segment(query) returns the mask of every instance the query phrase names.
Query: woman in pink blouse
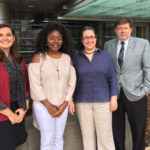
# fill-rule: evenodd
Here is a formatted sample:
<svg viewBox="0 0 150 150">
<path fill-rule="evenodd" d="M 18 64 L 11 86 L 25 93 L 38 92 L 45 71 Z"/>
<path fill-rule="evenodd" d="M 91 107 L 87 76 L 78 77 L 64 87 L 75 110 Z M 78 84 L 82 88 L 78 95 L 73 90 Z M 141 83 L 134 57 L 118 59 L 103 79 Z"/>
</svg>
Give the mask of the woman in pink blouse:
<svg viewBox="0 0 150 150">
<path fill-rule="evenodd" d="M 50 23 L 42 29 L 37 38 L 37 43 L 36 45 L 37 49 L 36 53 L 33 57 L 32 61 L 29 65 L 29 78 L 31 89 L 31 97 L 33 100 L 33 108 L 35 117 L 34 118 L 34 125 L 39 128 L 41 135 L 41 150 L 63 150 L 63 136 L 68 114 L 68 104 L 72 96 L 75 86 L 76 81 L 76 77 L 74 68 L 71 63 L 71 59 L 69 55 L 73 49 L 71 36 L 66 28 L 62 24 L 56 23 Z"/>
</svg>

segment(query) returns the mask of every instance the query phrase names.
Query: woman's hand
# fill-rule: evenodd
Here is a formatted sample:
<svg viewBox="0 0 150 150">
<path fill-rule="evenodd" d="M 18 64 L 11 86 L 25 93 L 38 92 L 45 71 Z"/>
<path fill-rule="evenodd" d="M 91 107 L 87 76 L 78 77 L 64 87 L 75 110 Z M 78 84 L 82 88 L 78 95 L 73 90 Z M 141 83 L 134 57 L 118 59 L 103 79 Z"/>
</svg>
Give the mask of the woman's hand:
<svg viewBox="0 0 150 150">
<path fill-rule="evenodd" d="M 30 100 L 26 99 L 26 108 L 28 111 L 29 107 Z"/>
<path fill-rule="evenodd" d="M 54 116 L 58 111 L 58 110 L 57 106 L 55 106 L 51 104 L 50 103 L 48 100 L 44 100 L 40 102 L 47 108 L 47 109 L 49 113 L 53 118 Z"/>
<path fill-rule="evenodd" d="M 55 117 L 55 115 L 58 111 L 58 107 L 53 105 L 51 105 L 49 109 L 50 110 L 48 110 L 52 117 Z"/>
<path fill-rule="evenodd" d="M 16 113 L 12 112 L 8 115 L 8 118 L 12 124 L 18 123 L 17 122 L 19 119 L 19 117 Z"/>
<path fill-rule="evenodd" d="M 0 114 L 2 114 L 8 117 L 9 121 L 13 124 L 14 124 L 18 121 L 19 117 L 16 113 L 15 113 L 9 108 L 5 108 L 7 109 L 0 110 Z"/>
<path fill-rule="evenodd" d="M 68 105 L 68 101 L 64 101 L 64 103 L 58 107 L 58 111 L 52 116 L 55 117 L 60 117 L 62 113 L 63 113 L 65 109 Z"/>
<path fill-rule="evenodd" d="M 117 110 L 118 106 L 117 100 L 117 96 L 112 96 L 110 102 L 110 111 L 112 112 Z"/>
<path fill-rule="evenodd" d="M 18 116 L 18 119 L 16 123 L 18 123 L 22 122 L 23 119 L 27 111 L 22 108 L 18 108 L 15 112 Z"/>
<path fill-rule="evenodd" d="M 144 94 L 148 97 L 149 95 L 149 93 Z"/>
<path fill-rule="evenodd" d="M 69 107 L 69 113 L 72 115 L 74 115 L 75 110 L 75 106 L 73 100 L 71 100 Z"/>
</svg>

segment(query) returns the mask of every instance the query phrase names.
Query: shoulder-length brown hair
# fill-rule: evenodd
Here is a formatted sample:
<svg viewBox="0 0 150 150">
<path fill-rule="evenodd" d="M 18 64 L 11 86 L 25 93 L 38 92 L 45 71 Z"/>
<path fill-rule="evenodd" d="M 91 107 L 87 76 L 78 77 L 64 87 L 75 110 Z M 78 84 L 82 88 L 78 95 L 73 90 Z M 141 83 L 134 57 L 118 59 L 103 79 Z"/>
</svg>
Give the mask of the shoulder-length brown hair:
<svg viewBox="0 0 150 150">
<path fill-rule="evenodd" d="M 19 64 L 21 62 L 22 58 L 21 54 L 19 53 L 17 39 L 14 31 L 9 25 L 5 24 L 0 24 L 0 29 L 3 28 L 7 27 L 8 28 L 10 29 L 13 35 L 14 37 L 15 35 L 15 42 L 14 40 L 13 44 L 10 49 L 10 54 L 14 60 L 15 59 Z M 4 56 L 4 52 L 0 49 L 0 61 L 3 61 Z"/>
</svg>

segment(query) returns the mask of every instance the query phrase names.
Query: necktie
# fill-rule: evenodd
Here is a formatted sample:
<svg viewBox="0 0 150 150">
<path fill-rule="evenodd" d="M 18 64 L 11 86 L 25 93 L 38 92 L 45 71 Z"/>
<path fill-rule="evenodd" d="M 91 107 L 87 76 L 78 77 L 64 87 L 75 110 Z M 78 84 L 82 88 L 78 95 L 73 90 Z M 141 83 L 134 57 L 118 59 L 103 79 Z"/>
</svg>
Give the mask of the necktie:
<svg viewBox="0 0 150 150">
<path fill-rule="evenodd" d="M 126 43 L 122 42 L 121 43 L 121 47 L 118 57 L 118 62 L 120 66 L 121 70 L 122 68 L 123 63 L 124 49 L 124 44 Z"/>
</svg>

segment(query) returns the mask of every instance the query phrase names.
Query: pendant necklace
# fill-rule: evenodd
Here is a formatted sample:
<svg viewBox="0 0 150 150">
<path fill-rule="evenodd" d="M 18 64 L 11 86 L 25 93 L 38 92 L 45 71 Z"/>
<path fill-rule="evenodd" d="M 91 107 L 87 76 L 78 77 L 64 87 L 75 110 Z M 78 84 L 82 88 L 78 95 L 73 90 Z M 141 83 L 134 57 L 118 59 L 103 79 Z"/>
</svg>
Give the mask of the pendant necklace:
<svg viewBox="0 0 150 150">
<path fill-rule="evenodd" d="M 55 63 L 53 59 L 51 59 L 53 63 L 54 64 L 56 69 L 58 81 L 60 78 L 60 74 L 59 71 L 60 73 L 59 65 L 59 61 L 58 63 L 59 59 L 57 59 L 57 64 Z"/>
<path fill-rule="evenodd" d="M 59 67 L 57 63 L 56 69 L 58 76 L 57 74 L 58 77 L 58 81 L 60 79 L 59 70 L 60 72 Z"/>
</svg>

